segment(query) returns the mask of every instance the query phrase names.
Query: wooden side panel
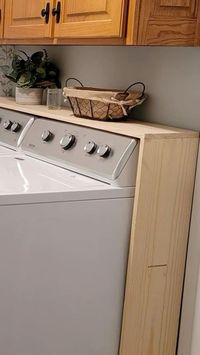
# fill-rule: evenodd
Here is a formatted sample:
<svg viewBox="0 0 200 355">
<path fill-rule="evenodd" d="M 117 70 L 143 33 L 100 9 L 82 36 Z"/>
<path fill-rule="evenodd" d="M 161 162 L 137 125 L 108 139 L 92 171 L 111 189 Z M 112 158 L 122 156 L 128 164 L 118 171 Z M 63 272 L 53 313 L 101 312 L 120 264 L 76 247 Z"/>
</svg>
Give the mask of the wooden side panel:
<svg viewBox="0 0 200 355">
<path fill-rule="evenodd" d="M 146 287 L 143 307 L 144 307 L 143 317 L 142 321 L 143 333 L 143 339 L 141 338 L 142 342 L 144 343 L 142 349 L 142 354 L 149 355 L 159 354 L 160 341 L 162 328 L 162 322 L 165 300 L 165 293 L 167 273 L 167 266 L 160 266 L 158 267 L 151 267 L 147 269 L 146 282 Z"/>
<path fill-rule="evenodd" d="M 199 0 L 141 0 L 140 14 L 138 38 L 138 44 L 171 45 L 194 45 L 196 40 L 198 10 Z"/>
<path fill-rule="evenodd" d="M 95 1 L 91 0 L 82 1 L 76 0 L 61 0 L 61 19 L 59 23 L 55 25 L 55 37 L 62 38 L 77 38 L 112 37 L 123 37 L 124 33 L 126 6 L 127 0 L 99 0 Z"/>
<path fill-rule="evenodd" d="M 51 13 L 53 6 L 54 0 L 41 0 L 37 1 L 27 0 L 6 0 L 5 5 L 5 24 L 4 37 L 8 39 L 14 38 L 18 39 L 22 38 L 38 38 L 51 37 L 52 27 L 52 18 Z M 48 2 L 50 6 L 50 12 L 49 21 L 47 25 L 44 19 L 41 15 L 41 10 L 46 8 Z"/>
<path fill-rule="evenodd" d="M 128 270 L 120 355 L 175 355 L 182 289 L 191 208 L 198 146 L 198 139 L 180 138 L 175 139 L 147 139 L 141 142 L 135 200 L 133 216 L 133 221 Z M 155 278 L 161 279 L 160 300 L 157 296 L 157 307 L 152 300 L 153 286 L 150 293 L 149 278 L 149 269 L 164 270 L 164 274 L 152 271 Z M 162 319 L 159 317 L 162 311 Z M 160 320 L 154 322 L 154 318 Z M 153 285 L 157 283 L 152 280 Z"/>
</svg>

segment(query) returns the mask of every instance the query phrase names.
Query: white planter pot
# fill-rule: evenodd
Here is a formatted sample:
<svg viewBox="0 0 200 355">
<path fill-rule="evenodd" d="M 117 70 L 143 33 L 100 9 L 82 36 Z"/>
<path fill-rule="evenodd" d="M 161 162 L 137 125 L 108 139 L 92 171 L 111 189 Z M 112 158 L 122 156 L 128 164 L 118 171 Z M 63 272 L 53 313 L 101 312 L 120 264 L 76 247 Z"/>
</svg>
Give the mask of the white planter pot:
<svg viewBox="0 0 200 355">
<path fill-rule="evenodd" d="M 42 99 L 43 89 L 39 88 L 22 88 L 16 87 L 15 97 L 16 99 L 16 103 L 26 105 L 26 104 L 31 105 L 38 105 L 42 104 Z"/>
</svg>

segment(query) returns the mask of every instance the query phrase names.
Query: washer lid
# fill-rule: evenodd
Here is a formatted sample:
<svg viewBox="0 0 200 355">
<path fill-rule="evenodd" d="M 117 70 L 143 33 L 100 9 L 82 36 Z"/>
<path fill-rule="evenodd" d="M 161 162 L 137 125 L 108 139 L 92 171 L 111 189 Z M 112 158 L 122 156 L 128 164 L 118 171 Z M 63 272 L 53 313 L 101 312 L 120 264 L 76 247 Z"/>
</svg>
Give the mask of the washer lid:
<svg viewBox="0 0 200 355">
<path fill-rule="evenodd" d="M 13 148 L 9 148 L 2 146 L 0 146 L 0 156 L 4 155 L 8 156 L 12 155 L 10 156 L 16 155 L 16 150 L 12 149 Z"/>
<path fill-rule="evenodd" d="M 17 154 L 12 156 L 0 156 L 0 204 L 30 203 L 54 201 L 63 201 L 74 200 L 111 198 L 124 197 L 131 197 L 133 193 L 133 188 L 115 188 L 108 184 L 70 171 L 35 159 L 21 154 Z"/>
</svg>

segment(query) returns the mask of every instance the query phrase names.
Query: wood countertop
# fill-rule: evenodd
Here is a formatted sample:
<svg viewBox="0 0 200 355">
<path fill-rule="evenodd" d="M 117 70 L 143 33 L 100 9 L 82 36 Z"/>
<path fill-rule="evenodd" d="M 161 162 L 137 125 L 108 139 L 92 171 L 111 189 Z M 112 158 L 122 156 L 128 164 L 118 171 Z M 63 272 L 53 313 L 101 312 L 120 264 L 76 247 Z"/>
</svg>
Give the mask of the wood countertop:
<svg viewBox="0 0 200 355">
<path fill-rule="evenodd" d="M 182 129 L 146 122 L 133 120 L 129 120 L 126 122 L 106 122 L 94 120 L 84 119 L 75 117 L 72 113 L 70 109 L 64 108 L 57 110 L 50 110 L 44 105 L 22 105 L 16 104 L 15 99 L 11 97 L 0 97 L 0 107 L 25 113 L 43 117 L 75 124 L 105 131 L 137 138 L 144 139 L 173 138 L 181 137 L 185 138 L 198 137 L 200 132 L 195 131 Z"/>
</svg>

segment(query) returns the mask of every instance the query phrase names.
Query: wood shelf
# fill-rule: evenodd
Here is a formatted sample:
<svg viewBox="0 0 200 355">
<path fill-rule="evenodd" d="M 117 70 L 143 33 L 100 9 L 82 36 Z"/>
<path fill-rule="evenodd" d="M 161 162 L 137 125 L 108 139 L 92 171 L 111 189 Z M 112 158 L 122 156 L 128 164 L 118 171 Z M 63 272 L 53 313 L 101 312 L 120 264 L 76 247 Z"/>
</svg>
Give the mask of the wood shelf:
<svg viewBox="0 0 200 355">
<path fill-rule="evenodd" d="M 133 137 L 141 139 L 153 138 L 160 139 L 158 138 L 194 137 L 198 137 L 199 133 L 194 131 L 181 129 L 172 127 L 139 121 L 133 120 L 129 120 L 126 122 L 105 122 L 93 120 L 78 118 L 73 115 L 71 110 L 65 108 L 58 110 L 50 110 L 44 105 L 20 105 L 15 103 L 15 99 L 10 97 L 0 97 L 0 107 L 22 112 L 34 115 L 61 121 L 72 123 L 79 125 L 93 128 L 101 130 L 115 133 Z"/>
</svg>

